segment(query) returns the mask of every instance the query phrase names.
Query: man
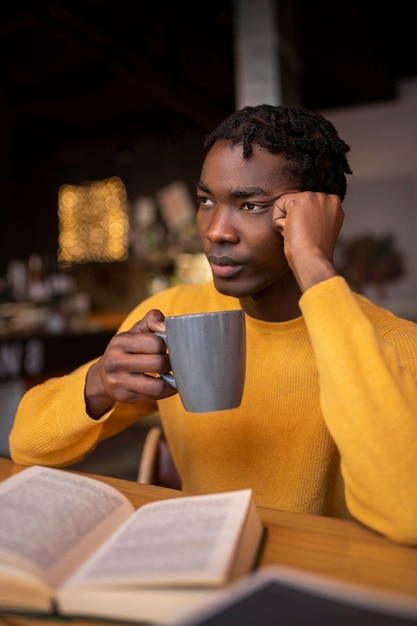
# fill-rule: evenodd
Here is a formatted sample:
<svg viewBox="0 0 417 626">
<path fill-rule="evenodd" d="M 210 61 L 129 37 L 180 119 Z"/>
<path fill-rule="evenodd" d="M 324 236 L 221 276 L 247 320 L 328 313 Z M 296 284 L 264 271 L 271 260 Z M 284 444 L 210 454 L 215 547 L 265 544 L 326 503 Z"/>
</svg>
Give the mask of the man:
<svg viewBox="0 0 417 626">
<path fill-rule="evenodd" d="M 201 493 L 252 487 L 256 503 L 271 508 L 356 519 L 399 543 L 417 544 L 417 485 L 416 476 L 417 438 L 417 324 L 398 318 L 351 291 L 333 265 L 333 252 L 343 221 L 342 203 L 346 189 L 346 175 L 351 173 L 346 156 L 349 149 L 331 123 L 315 112 L 262 104 L 235 112 L 206 138 L 207 151 L 197 188 L 198 203 L 197 224 L 204 251 L 212 267 L 213 283 L 177 286 L 146 299 L 129 315 L 101 358 L 62 378 L 53 379 L 29 391 L 21 401 L 10 440 L 12 458 L 18 463 L 63 466 L 78 462 L 98 444 L 158 408 L 185 491 Z M 164 330 L 164 316 L 215 310 L 240 308 L 246 313 L 247 369 L 244 397 L 240 408 L 222 413 L 187 414 L 176 391 L 154 373 L 171 369 L 164 344 L 154 332 Z"/>
</svg>

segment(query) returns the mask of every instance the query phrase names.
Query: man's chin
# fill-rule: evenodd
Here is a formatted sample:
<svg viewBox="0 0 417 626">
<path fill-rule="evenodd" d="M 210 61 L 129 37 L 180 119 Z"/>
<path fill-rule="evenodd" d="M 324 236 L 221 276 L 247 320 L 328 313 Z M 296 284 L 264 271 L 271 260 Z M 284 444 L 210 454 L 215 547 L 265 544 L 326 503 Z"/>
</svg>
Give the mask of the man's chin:
<svg viewBox="0 0 417 626">
<path fill-rule="evenodd" d="M 239 298 L 243 297 L 244 295 L 238 285 L 230 283 L 228 284 L 224 281 L 220 281 L 214 278 L 213 277 L 213 282 L 215 287 L 217 291 L 223 295 L 232 297 Z"/>
</svg>

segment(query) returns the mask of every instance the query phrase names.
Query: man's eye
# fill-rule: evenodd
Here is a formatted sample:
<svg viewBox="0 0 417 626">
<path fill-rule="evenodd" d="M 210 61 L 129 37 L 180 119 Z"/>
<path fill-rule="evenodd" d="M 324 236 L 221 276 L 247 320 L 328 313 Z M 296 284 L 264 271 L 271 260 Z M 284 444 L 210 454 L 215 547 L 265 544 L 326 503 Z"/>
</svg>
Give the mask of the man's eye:
<svg viewBox="0 0 417 626">
<path fill-rule="evenodd" d="M 259 209 L 262 208 L 259 204 L 252 203 L 250 202 L 246 202 L 241 208 L 244 210 L 251 212 Z"/>
<path fill-rule="evenodd" d="M 213 203 L 209 198 L 205 197 L 197 197 L 197 202 L 198 206 L 203 207 L 211 208 L 213 205 Z"/>
</svg>

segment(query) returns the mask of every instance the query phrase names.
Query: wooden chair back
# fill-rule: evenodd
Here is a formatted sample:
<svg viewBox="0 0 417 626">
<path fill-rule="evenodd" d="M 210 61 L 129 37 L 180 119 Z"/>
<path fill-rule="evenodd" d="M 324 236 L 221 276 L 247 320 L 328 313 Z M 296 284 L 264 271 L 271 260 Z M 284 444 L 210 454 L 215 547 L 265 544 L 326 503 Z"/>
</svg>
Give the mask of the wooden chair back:
<svg viewBox="0 0 417 626">
<path fill-rule="evenodd" d="M 181 480 L 173 460 L 169 447 L 163 434 L 162 428 L 158 425 L 150 428 L 146 435 L 139 465 L 138 472 L 137 481 L 141 483 L 150 484 L 181 490 Z"/>
</svg>

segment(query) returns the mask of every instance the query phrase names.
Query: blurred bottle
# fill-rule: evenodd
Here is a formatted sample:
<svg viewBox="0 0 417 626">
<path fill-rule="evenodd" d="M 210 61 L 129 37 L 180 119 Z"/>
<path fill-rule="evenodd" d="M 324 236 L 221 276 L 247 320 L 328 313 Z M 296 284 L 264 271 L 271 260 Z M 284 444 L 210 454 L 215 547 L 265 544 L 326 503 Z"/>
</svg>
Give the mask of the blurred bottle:
<svg viewBox="0 0 417 626">
<path fill-rule="evenodd" d="M 7 289 L 12 300 L 18 302 L 25 301 L 27 294 L 27 268 L 24 261 L 16 259 L 12 259 L 8 264 L 7 269 L 7 276 L 6 280 L 7 284 Z"/>
<path fill-rule="evenodd" d="M 35 303 L 41 303 L 45 302 L 49 299 L 49 295 L 46 282 L 45 282 L 43 274 L 43 265 L 41 256 L 38 254 L 31 254 L 28 261 L 28 277 L 27 294 L 29 300 Z"/>
</svg>

